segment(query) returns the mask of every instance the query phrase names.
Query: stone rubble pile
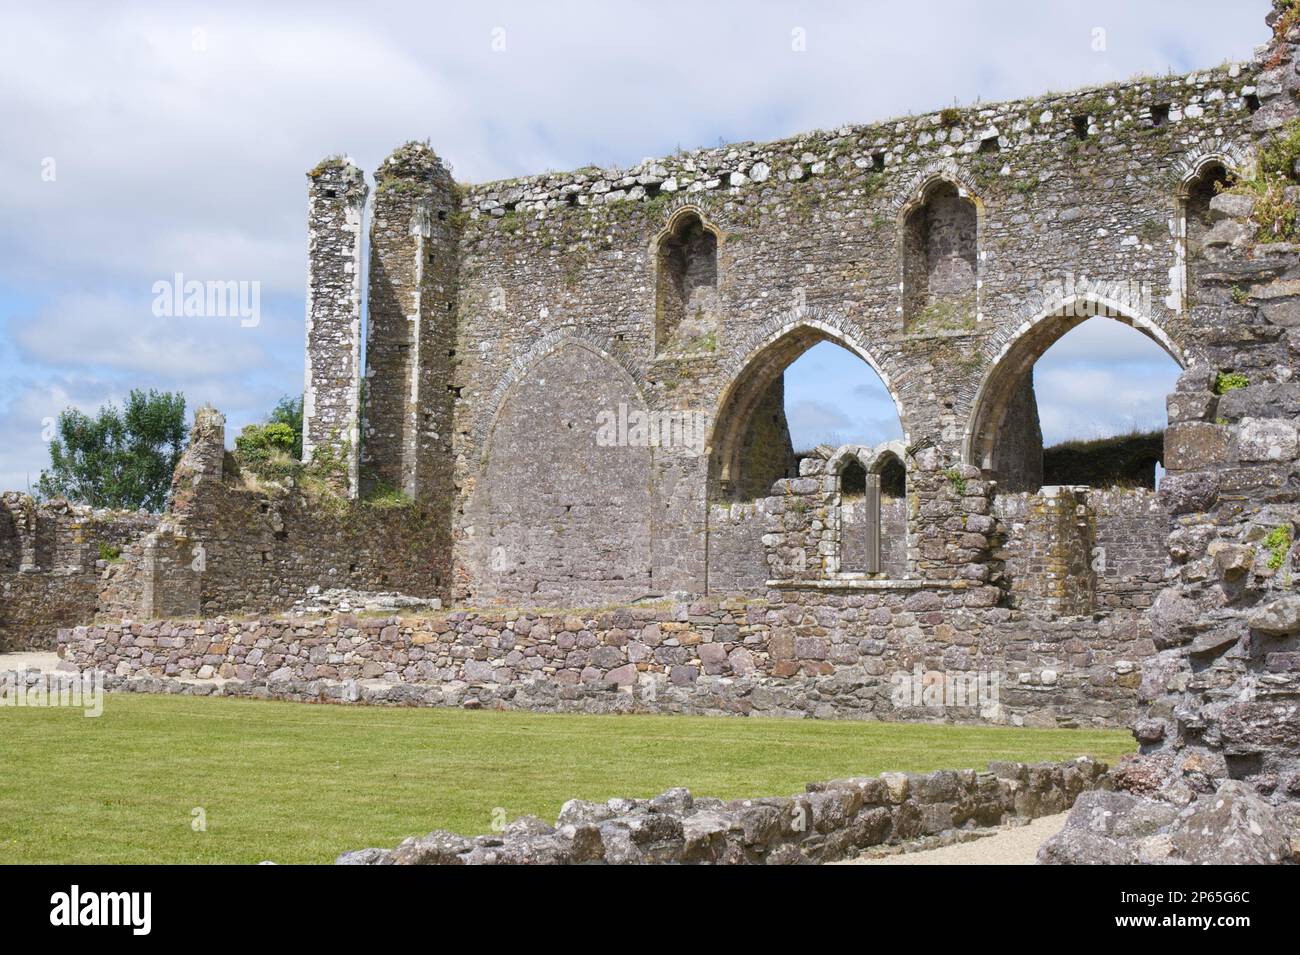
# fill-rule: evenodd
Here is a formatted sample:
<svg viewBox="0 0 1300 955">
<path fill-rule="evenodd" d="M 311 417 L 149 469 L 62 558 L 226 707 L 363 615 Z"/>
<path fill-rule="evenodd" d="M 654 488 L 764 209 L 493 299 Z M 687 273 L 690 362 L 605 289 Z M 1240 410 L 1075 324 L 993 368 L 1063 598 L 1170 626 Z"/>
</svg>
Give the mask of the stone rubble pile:
<svg viewBox="0 0 1300 955">
<path fill-rule="evenodd" d="M 1039 850 L 1038 861 L 1043 864 L 1293 864 L 1300 861 L 1300 808 L 1294 804 L 1272 805 L 1245 783 L 1228 779 L 1212 794 L 1202 796 L 1181 807 L 1170 801 L 1146 798 L 1127 791 L 1096 791 L 1083 793 L 1072 807 L 1063 830 L 1045 842 Z"/>
<path fill-rule="evenodd" d="M 369 848 L 341 854 L 336 864 L 459 865 L 516 864 L 798 864 L 826 862 L 848 857 L 868 847 L 1062 812 L 1084 791 L 1109 784 L 1106 764 L 1084 757 L 1071 762 L 1030 764 L 991 761 L 987 772 L 942 770 L 923 774 L 886 773 L 876 777 L 855 777 L 808 784 L 806 792 L 793 796 L 726 801 L 714 798 L 697 798 L 684 788 L 671 789 L 651 799 L 612 799 L 603 803 L 574 800 L 565 803 L 554 826 L 530 815 L 513 820 L 500 832 L 470 838 L 441 830 L 405 840 L 394 849 Z"/>
</svg>

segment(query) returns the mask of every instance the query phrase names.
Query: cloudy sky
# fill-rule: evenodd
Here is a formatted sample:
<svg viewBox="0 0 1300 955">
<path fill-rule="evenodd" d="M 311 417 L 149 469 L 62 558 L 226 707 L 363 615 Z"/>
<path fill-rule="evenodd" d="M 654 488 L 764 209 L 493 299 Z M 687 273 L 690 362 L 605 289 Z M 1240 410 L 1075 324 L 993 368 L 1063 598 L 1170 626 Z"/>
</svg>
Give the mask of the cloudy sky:
<svg viewBox="0 0 1300 955">
<path fill-rule="evenodd" d="M 1267 0 L 1089 0 L 811 2 L 463 3 L 93 3 L 23 4 L 0 0 L 0 487 L 25 488 L 48 459 L 42 423 L 70 404 L 89 410 L 136 387 L 182 390 L 193 407 L 209 400 L 227 413 L 233 430 L 264 415 L 280 395 L 301 391 L 305 260 L 305 171 L 326 155 L 345 151 L 371 172 L 394 145 L 426 137 L 465 181 L 479 181 L 591 164 L 617 164 L 726 140 L 759 140 L 974 101 L 1001 99 L 1246 58 L 1266 37 Z M 1157 411 L 1168 382 L 1145 372 L 1154 355 L 1117 367 L 1111 337 L 1079 331 L 1039 366 L 1040 399 L 1048 438 L 1122 428 Z M 872 398 L 860 371 L 818 351 L 790 374 L 790 410 L 799 441 L 839 433 L 861 440 L 867 428 L 889 427 L 893 409 Z M 152 286 L 179 273 L 188 279 L 260 282 L 260 322 L 154 316 Z M 810 390 L 819 360 L 835 367 Z M 1084 399 L 1099 401 L 1091 417 L 1077 414 Z"/>
</svg>

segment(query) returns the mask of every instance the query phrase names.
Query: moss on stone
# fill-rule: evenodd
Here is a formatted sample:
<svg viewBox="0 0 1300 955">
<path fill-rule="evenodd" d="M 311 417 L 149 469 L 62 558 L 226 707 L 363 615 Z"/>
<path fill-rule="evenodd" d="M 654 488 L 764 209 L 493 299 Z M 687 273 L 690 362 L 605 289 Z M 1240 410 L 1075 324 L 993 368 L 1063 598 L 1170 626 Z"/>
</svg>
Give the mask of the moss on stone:
<svg viewBox="0 0 1300 955">
<path fill-rule="evenodd" d="M 1264 539 L 1265 546 L 1268 550 L 1267 564 L 1269 568 L 1276 571 L 1283 567 L 1285 563 L 1294 539 L 1293 527 L 1289 524 L 1285 524 L 1274 528 Z"/>
<path fill-rule="evenodd" d="M 1245 374 L 1234 372 L 1220 372 L 1217 377 L 1214 388 L 1214 394 L 1223 395 L 1230 391 L 1249 386 L 1249 379 Z"/>
</svg>

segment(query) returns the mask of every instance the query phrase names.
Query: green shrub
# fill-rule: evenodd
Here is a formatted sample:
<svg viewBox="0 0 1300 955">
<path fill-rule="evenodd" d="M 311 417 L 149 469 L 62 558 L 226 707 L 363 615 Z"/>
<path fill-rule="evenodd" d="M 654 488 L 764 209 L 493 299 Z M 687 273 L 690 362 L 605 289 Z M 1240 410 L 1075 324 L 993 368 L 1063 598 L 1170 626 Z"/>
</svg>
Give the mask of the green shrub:
<svg viewBox="0 0 1300 955">
<path fill-rule="evenodd" d="M 291 454 L 297 437 L 291 425 L 276 422 L 264 425 L 251 424 L 246 426 L 235 439 L 235 454 L 241 465 L 260 477 L 274 480 L 288 478 L 300 470 L 300 464 Z"/>
</svg>

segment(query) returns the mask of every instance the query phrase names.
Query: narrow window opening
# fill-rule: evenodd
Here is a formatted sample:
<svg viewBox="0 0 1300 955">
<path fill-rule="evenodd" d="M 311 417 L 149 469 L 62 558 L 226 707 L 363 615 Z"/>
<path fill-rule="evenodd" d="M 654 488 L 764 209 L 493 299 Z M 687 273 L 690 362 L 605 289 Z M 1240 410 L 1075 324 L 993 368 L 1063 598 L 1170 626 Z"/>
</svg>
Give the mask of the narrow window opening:
<svg viewBox="0 0 1300 955">
<path fill-rule="evenodd" d="M 688 213 L 679 217 L 672 231 L 662 239 L 658 250 L 656 292 L 656 324 L 658 351 L 672 353 L 698 353 L 715 348 L 719 311 L 717 237 L 695 213 Z"/>
</svg>

